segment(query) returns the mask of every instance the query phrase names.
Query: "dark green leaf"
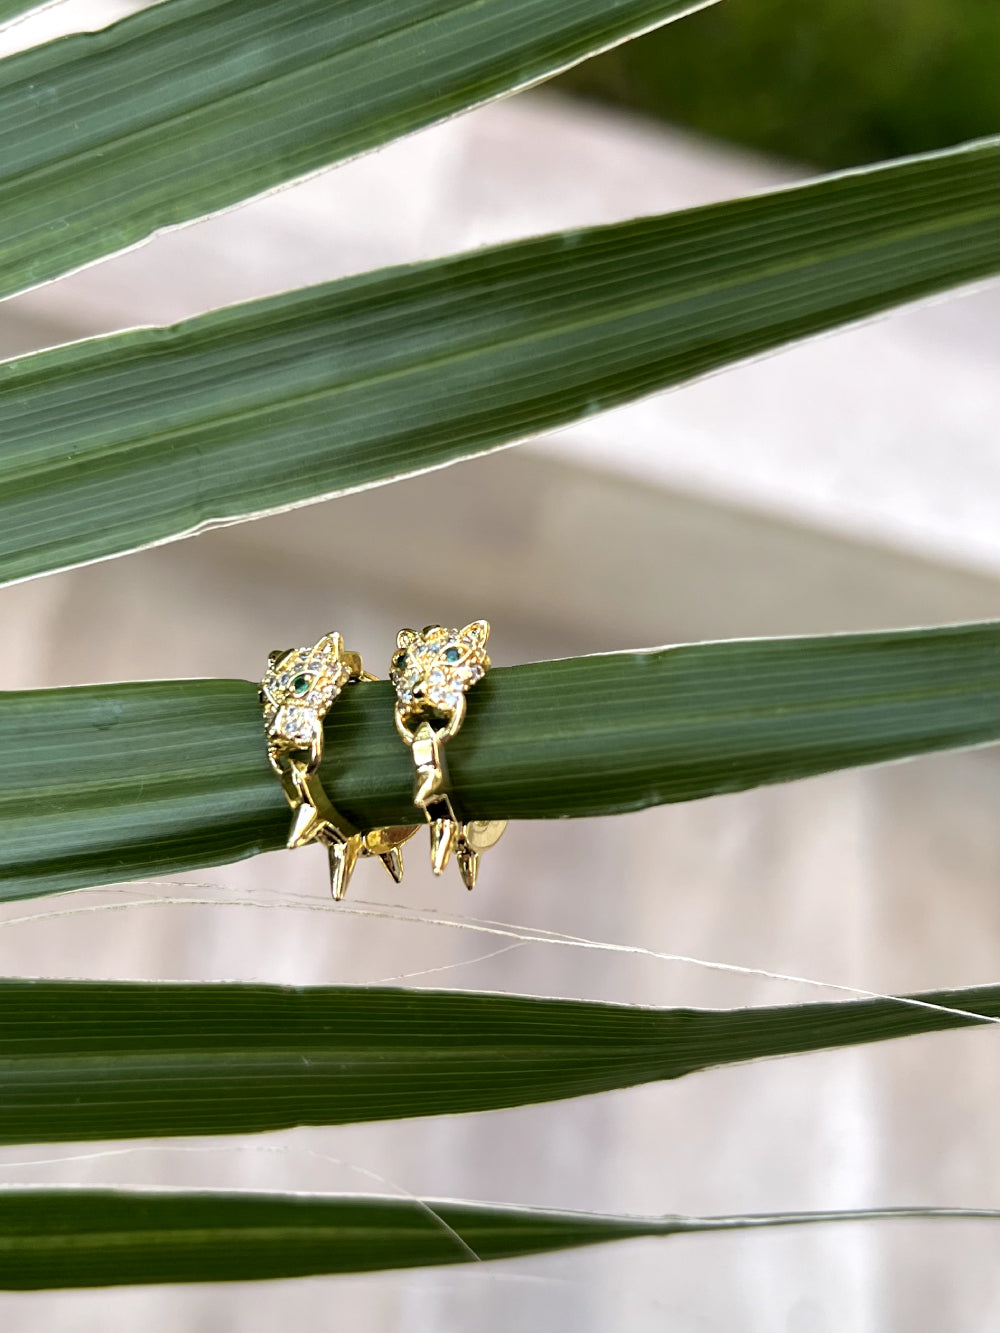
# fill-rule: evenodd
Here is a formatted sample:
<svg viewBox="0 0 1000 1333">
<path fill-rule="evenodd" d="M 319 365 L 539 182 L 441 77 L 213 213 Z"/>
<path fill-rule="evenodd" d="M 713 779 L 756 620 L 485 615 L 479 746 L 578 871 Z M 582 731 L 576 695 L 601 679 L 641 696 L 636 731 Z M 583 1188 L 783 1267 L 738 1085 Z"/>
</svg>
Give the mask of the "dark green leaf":
<svg viewBox="0 0 1000 1333">
<path fill-rule="evenodd" d="M 67 37 L 0 62 L 0 122 L 20 127 L 0 143 L 0 296 L 33 285 L 143 239 L 153 231 L 218 209 L 550 76 L 592 54 L 704 5 L 704 0 L 329 0 L 165 0 L 98 33 Z"/>
<path fill-rule="evenodd" d="M 990 0 L 884 0 L 767 0 L 767 4 L 723 3 L 672 32 L 654 32 L 573 70 L 566 78 L 571 89 L 722 140 L 739 143 L 776 157 L 834 168 L 869 163 L 885 157 L 932 150 L 1000 129 L 1000 81 L 996 57 L 1000 36 L 997 6 Z"/>
<path fill-rule="evenodd" d="M 492 671 L 469 695 L 468 721 L 448 747 L 452 784 L 465 817 L 522 819 L 612 814 L 938 750 L 988 743 L 1000 738 L 997 625 L 987 624 L 814 638 L 732 641 L 546 662 Z M 182 680 L 0 694 L 0 898 L 14 898 L 235 860 L 284 845 L 288 809 L 267 762 L 255 686 L 246 682 Z M 394 730 L 392 685 L 376 682 L 349 687 L 328 714 L 323 779 L 337 807 L 360 828 L 414 821 L 412 763 Z"/>
<path fill-rule="evenodd" d="M 0 367 L 0 581 L 21 578 L 188 533 L 214 521 L 243 517 L 441 465 L 568 422 L 792 341 L 995 272 L 998 157 L 987 143 L 680 214 L 533 240 L 448 260 L 373 274 L 205 315 L 169 330 L 139 330 L 60 348 Z"/>
<path fill-rule="evenodd" d="M 376 988 L 288 988 L 231 984 L 152 984 L 5 980 L 0 983 L 0 1143 L 258 1132 L 292 1127 L 487 1110 L 564 1098 L 667 1079 L 725 1064 L 962 1027 L 1000 1016 L 1000 987 L 987 986 L 908 997 L 731 1010 L 652 1009 L 508 995 Z"/>
<path fill-rule="evenodd" d="M 909 1208 L 703 1218 L 610 1216 L 446 1201 L 369 1196 L 321 1196 L 45 1189 L 4 1191 L 0 1196 L 0 1288 L 21 1290 L 156 1283 L 249 1280 L 371 1271 L 502 1259 L 624 1239 L 832 1222 L 904 1218 L 998 1220 L 998 1212 L 953 1208 Z"/>
</svg>

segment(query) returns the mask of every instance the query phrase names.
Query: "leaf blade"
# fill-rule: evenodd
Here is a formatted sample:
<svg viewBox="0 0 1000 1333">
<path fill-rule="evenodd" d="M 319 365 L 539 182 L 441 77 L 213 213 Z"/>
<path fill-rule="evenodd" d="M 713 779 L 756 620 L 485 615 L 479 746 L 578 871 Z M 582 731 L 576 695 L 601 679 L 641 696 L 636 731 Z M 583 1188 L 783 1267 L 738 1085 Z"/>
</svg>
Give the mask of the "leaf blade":
<svg viewBox="0 0 1000 1333">
<path fill-rule="evenodd" d="M 96 33 L 67 37 L 0 62 L 0 118 L 20 120 L 24 130 L 0 146 L 0 210 L 6 221 L 0 244 L 0 296 L 33 285 L 140 241 L 155 231 L 219 209 L 550 76 L 641 31 L 667 23 L 712 0 L 501 0 L 347 0 L 331 6 L 327 0 L 163 0 Z"/>
<path fill-rule="evenodd" d="M 904 997 L 730 1010 L 652 1009 L 515 995 L 361 987 L 286 988 L 266 985 L 36 981 L 0 979 L 0 1144 L 263 1132 L 295 1127 L 483 1111 L 575 1097 L 687 1075 L 723 1065 L 961 1028 L 1000 1017 L 1000 986 L 983 986 Z"/>
<path fill-rule="evenodd" d="M 0 367 L 0 581 L 15 580 L 196 532 L 204 528 L 423 471 L 510 443 L 788 343 L 996 271 L 997 157 L 990 146 L 981 144 L 764 195 L 663 217 L 541 238 L 433 263 L 388 270 L 213 313 L 168 329 L 139 330 L 47 351 Z"/>
<path fill-rule="evenodd" d="M 19 16 L 39 7 L 46 0 L 0 0 L 0 26 L 4 25 L 8 20 Z"/>
<path fill-rule="evenodd" d="M 813 638 L 730 641 L 493 669 L 468 697 L 468 720 L 448 748 L 453 787 L 468 818 L 553 818 L 619 813 L 913 755 L 995 742 L 1000 735 L 995 683 L 1000 643 L 996 623 Z M 255 685 L 237 681 L 156 681 L 0 694 L 0 900 L 229 862 L 284 845 L 288 809 L 267 762 Z M 412 764 L 392 724 L 392 686 L 384 680 L 350 687 L 327 716 L 324 782 L 334 802 L 359 828 L 412 821 Z"/>
<path fill-rule="evenodd" d="M 915 1208 L 709 1218 L 615 1216 L 435 1200 L 353 1196 L 197 1193 L 82 1189 L 6 1190 L 0 1197 L 0 1289 L 20 1290 L 178 1282 L 257 1280 L 494 1260 L 625 1239 L 832 1222 L 900 1218 L 997 1220 L 1000 1215 L 986 1210 Z"/>
</svg>

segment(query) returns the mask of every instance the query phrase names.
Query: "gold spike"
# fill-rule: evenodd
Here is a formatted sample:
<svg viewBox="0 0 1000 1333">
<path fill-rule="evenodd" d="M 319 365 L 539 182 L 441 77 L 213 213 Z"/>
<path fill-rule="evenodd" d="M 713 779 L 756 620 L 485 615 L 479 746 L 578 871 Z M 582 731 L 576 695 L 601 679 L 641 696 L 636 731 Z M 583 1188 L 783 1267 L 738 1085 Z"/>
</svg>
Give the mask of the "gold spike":
<svg viewBox="0 0 1000 1333">
<path fill-rule="evenodd" d="M 436 819 L 430 823 L 431 858 L 432 870 L 435 875 L 440 875 L 446 867 L 456 843 L 458 834 L 458 826 L 456 821 L 448 819 Z"/>
<path fill-rule="evenodd" d="M 342 842 L 332 842 L 328 844 L 328 850 L 332 897 L 339 902 L 344 898 L 364 840 L 361 835 L 355 835 Z"/>
<path fill-rule="evenodd" d="M 480 858 L 479 854 L 466 845 L 457 851 L 457 860 L 461 875 L 467 889 L 471 891 L 475 888 L 478 873 Z"/>
<path fill-rule="evenodd" d="M 403 862 L 402 853 L 399 847 L 393 847 L 389 851 L 379 854 L 379 858 L 389 874 L 397 884 L 403 880 Z"/>
<path fill-rule="evenodd" d="M 327 825 L 320 814 L 313 805 L 308 802 L 302 802 L 295 811 L 286 846 L 293 849 L 305 846 L 316 838 Z"/>
</svg>

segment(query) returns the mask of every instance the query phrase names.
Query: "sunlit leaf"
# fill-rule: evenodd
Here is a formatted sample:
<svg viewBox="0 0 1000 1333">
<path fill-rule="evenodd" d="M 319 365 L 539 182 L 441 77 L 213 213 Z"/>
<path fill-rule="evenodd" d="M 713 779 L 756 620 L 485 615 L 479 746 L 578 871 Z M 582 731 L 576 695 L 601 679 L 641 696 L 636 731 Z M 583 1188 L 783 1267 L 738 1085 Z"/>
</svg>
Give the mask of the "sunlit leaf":
<svg viewBox="0 0 1000 1333">
<path fill-rule="evenodd" d="M 468 721 L 448 747 L 455 796 L 467 817 L 524 819 L 613 814 L 939 750 L 982 744 L 1000 739 L 1000 705 L 996 691 L 1000 641 L 995 624 L 809 638 L 732 641 L 562 660 L 491 671 L 469 695 Z M 182 680 L 0 694 L 0 897 L 12 898 L 230 861 L 284 845 L 288 810 L 266 757 L 256 686 L 247 682 Z M 360 828 L 414 821 L 412 764 L 394 729 L 392 685 L 385 681 L 350 686 L 327 715 L 324 781 L 337 807 Z"/>
<path fill-rule="evenodd" d="M 433 1200 L 382 1197 L 35 1189 L 0 1192 L 0 1288 L 17 1290 L 177 1282 L 252 1280 L 475 1262 L 535 1254 L 617 1240 L 846 1221 L 926 1218 L 997 1222 L 1000 1213 L 958 1208 L 910 1208 L 706 1218 L 613 1216 Z"/>
<path fill-rule="evenodd" d="M 214 521 L 244 517 L 441 465 L 571 421 L 777 347 L 997 270 L 998 155 L 988 143 L 827 179 L 794 189 L 616 226 L 565 233 L 437 262 L 376 273 L 209 314 L 169 329 L 139 330 L 60 348 L 0 366 L 0 581 L 22 578 L 189 533 Z"/>
<path fill-rule="evenodd" d="M 0 980 L 0 1143 L 258 1132 L 292 1127 L 487 1110 L 554 1100 L 677 1077 L 721 1065 L 958 1028 L 1000 1016 L 1000 987 L 986 986 L 907 997 L 724 1010 L 654 1009 L 512 995 L 380 988 L 297 988 L 228 984 L 150 984 Z"/>
<path fill-rule="evenodd" d="M 0 61 L 0 123 L 18 124 L 19 132 L 0 139 L 0 296 L 31 285 L 142 240 L 156 229 L 213 211 L 547 77 L 592 54 L 713 0 L 352 0 L 164 0 L 95 34 L 71 36 Z"/>
</svg>

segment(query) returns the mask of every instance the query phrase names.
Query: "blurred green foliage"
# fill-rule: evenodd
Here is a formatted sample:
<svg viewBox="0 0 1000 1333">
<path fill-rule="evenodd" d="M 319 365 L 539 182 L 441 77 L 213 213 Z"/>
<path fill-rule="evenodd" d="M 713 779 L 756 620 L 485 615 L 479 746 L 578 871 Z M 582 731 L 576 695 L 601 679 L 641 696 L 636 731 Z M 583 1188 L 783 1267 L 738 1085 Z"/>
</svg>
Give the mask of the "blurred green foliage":
<svg viewBox="0 0 1000 1333">
<path fill-rule="evenodd" d="M 940 147 L 996 131 L 1000 120 L 1000 79 L 997 60 L 1000 20 L 995 0 L 755 0 L 727 0 L 590 61 L 563 78 L 564 87 L 758 149 L 827 167 L 847 166 Z"/>
</svg>

